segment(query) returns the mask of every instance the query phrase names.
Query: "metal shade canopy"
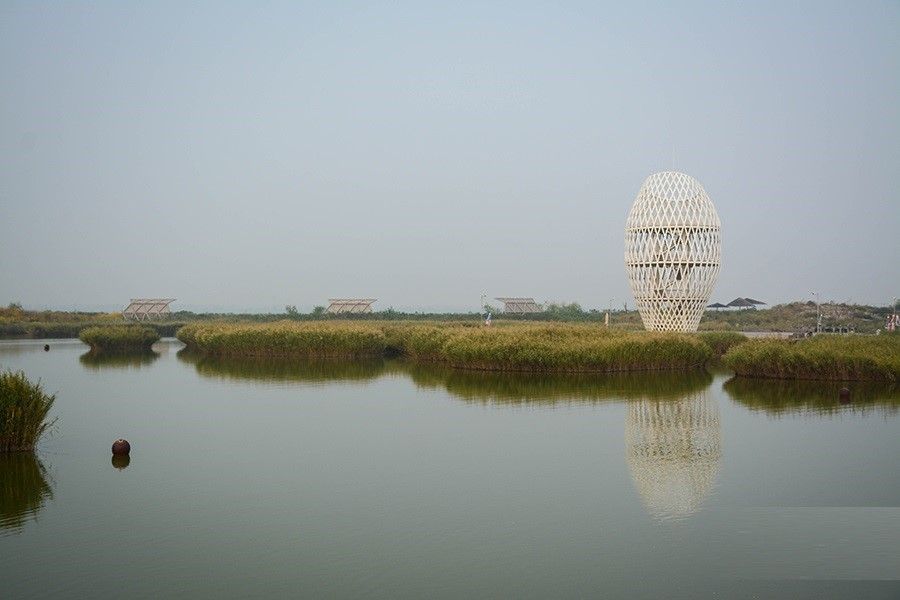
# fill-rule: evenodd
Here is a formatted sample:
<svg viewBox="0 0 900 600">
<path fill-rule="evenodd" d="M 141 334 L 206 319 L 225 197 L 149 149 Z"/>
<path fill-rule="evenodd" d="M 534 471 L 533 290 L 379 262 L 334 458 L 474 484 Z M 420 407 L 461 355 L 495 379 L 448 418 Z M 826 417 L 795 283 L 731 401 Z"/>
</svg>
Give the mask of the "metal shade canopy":
<svg viewBox="0 0 900 600">
<path fill-rule="evenodd" d="M 169 305 L 176 299 L 168 298 L 132 298 L 128 306 L 122 311 L 123 318 L 127 320 L 140 321 L 148 321 L 154 319 L 160 319 L 164 318 L 170 314 L 170 310 Z"/>
<path fill-rule="evenodd" d="M 333 298 L 329 300 L 329 305 L 325 311 L 328 314 L 354 314 L 369 313 L 373 312 L 372 305 L 378 299 L 364 298 Z"/>
<path fill-rule="evenodd" d="M 542 312 L 542 308 L 537 304 L 533 298 L 519 297 L 500 297 L 495 299 L 504 303 L 504 312 L 506 313 L 527 314 L 538 313 Z"/>
</svg>

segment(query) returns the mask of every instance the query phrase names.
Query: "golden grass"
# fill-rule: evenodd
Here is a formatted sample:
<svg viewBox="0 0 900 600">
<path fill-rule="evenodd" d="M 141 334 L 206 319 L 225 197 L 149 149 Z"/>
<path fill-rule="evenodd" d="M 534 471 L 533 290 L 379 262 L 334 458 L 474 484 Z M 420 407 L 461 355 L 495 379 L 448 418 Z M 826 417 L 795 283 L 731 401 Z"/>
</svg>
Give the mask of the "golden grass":
<svg viewBox="0 0 900 600">
<path fill-rule="evenodd" d="M 55 396 L 44 392 L 39 382 L 35 383 L 29 381 L 23 372 L 0 372 L 0 452 L 10 452 L 32 450 L 39 439 L 54 422 L 47 420 L 47 416 L 55 400 Z"/>
<path fill-rule="evenodd" d="M 113 325 L 109 326 L 91 327 L 80 331 L 79 338 L 84 342 L 90 345 L 92 350 L 109 351 L 114 351 L 144 349 L 149 349 L 151 345 L 160 339 L 159 333 L 154 328 L 138 325 Z"/>
<path fill-rule="evenodd" d="M 712 355 L 711 348 L 696 336 L 684 334 L 655 334 L 640 332 L 611 331 L 596 325 L 568 324 L 507 324 L 498 328 L 454 323 L 413 323 L 303 322 L 283 321 L 266 324 L 197 323 L 185 326 L 178 333 L 178 338 L 192 348 L 209 354 L 218 355 L 338 357 L 396 355 L 418 360 L 442 361 L 461 368 L 508 371 L 602 372 L 643 370 L 684 369 L 703 365 Z"/>
<path fill-rule="evenodd" d="M 724 364 L 740 376 L 786 379 L 799 379 L 897 381 L 900 376 L 900 335 L 858 335 L 842 336 L 820 335 L 812 338 L 797 341 L 766 339 L 749 341 L 732 348 L 723 357 Z"/>
</svg>

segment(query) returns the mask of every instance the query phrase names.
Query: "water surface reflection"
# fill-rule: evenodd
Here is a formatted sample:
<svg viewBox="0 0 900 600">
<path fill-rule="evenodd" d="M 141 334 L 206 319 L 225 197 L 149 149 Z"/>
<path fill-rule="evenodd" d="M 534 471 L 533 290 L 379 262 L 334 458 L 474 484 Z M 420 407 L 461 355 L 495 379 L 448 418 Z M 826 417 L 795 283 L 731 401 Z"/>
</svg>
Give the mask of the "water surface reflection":
<svg viewBox="0 0 900 600">
<path fill-rule="evenodd" d="M 713 378 L 707 371 L 638 373 L 582 374 L 550 374 L 461 370 L 439 365 L 401 364 L 395 368 L 409 375 L 419 388 L 443 389 L 463 401 L 499 405 L 536 404 L 551 406 L 557 403 L 595 403 L 604 401 L 677 398 L 708 388 Z"/>
<path fill-rule="evenodd" d="M 558 403 L 592 403 L 614 400 L 679 398 L 706 388 L 712 383 L 712 375 L 706 371 L 598 374 L 594 373 L 533 373 L 462 370 L 435 363 L 416 363 L 398 360 L 379 359 L 348 361 L 331 359 L 315 360 L 280 357 L 220 357 L 204 355 L 183 348 L 177 355 L 179 360 L 192 365 L 201 376 L 227 379 L 318 383 L 349 382 L 365 382 L 388 376 L 408 377 L 421 389 L 441 389 L 466 402 L 503 405 L 529 404 L 552 405 Z"/>
<path fill-rule="evenodd" d="M 836 414 L 848 412 L 865 414 L 876 410 L 893 415 L 900 409 L 900 389 L 894 384 L 871 382 L 852 382 L 848 383 L 821 381 L 767 380 L 735 377 L 725 382 L 723 388 L 731 399 L 755 411 L 763 411 L 771 415 L 781 415 L 793 413 L 810 414 Z M 848 401 L 841 402 L 839 390 L 843 387 L 850 389 L 850 397 Z"/>
<path fill-rule="evenodd" d="M 676 400 L 637 400 L 629 403 L 625 429 L 626 460 L 637 490 L 649 512 L 659 519 L 683 518 L 697 512 L 713 488 L 721 457 L 721 429 L 718 406 L 704 390 Z"/>
<path fill-rule="evenodd" d="M 106 368 L 119 369 L 128 369 L 132 368 L 137 369 L 152 365 L 160 356 L 158 353 L 148 349 L 139 351 L 127 352 L 105 352 L 89 351 L 79 356 L 79 360 L 83 366 L 92 370 L 101 370 Z"/>
<path fill-rule="evenodd" d="M 325 383 L 344 381 L 360 382 L 375 379 L 385 374 L 385 363 L 382 359 L 360 360 L 353 361 L 322 359 L 301 359 L 286 357 L 236 357 L 203 355 L 186 348 L 177 353 L 178 360 L 193 365 L 199 375 L 226 379 L 292 382 Z"/>
<path fill-rule="evenodd" d="M 28 520 L 35 518 L 47 499 L 52 498 L 52 488 L 45 467 L 32 452 L 0 454 L 0 535 L 17 533 Z"/>
</svg>

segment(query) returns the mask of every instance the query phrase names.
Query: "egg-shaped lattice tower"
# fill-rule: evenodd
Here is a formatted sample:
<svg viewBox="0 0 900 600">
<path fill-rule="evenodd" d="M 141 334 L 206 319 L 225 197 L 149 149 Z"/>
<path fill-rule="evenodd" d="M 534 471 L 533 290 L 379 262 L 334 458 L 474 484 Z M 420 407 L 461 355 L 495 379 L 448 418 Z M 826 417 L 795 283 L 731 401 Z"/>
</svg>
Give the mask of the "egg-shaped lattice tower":
<svg viewBox="0 0 900 600">
<path fill-rule="evenodd" d="M 720 265 L 721 239 L 721 224 L 714 206 L 700 183 L 694 178 L 680 172 L 668 171 L 651 175 L 644 181 L 628 215 L 625 231 L 625 264 L 634 298 L 646 329 L 656 331 L 696 331 L 718 276 Z"/>
</svg>

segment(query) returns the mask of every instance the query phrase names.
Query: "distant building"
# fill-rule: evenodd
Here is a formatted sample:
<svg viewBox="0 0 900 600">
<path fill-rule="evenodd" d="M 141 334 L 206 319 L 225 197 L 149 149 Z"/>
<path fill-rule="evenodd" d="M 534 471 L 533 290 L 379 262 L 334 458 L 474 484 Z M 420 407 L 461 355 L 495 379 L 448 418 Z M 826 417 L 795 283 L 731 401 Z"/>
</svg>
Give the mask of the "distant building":
<svg viewBox="0 0 900 600">
<path fill-rule="evenodd" d="M 345 299 L 329 299 L 329 305 L 324 312 L 327 314 L 354 314 L 373 313 L 372 305 L 378 299 L 343 298 Z"/>
<path fill-rule="evenodd" d="M 158 299 L 131 299 L 129 304 L 122 312 L 123 316 L 126 320 L 137 321 L 147 321 L 167 318 L 170 314 L 170 310 L 169 305 L 176 300 L 174 299 L 156 298 Z"/>
<path fill-rule="evenodd" d="M 508 297 L 494 298 L 504 304 L 504 312 L 512 314 L 531 314 L 543 312 L 541 306 L 537 304 L 533 298 Z"/>
</svg>

